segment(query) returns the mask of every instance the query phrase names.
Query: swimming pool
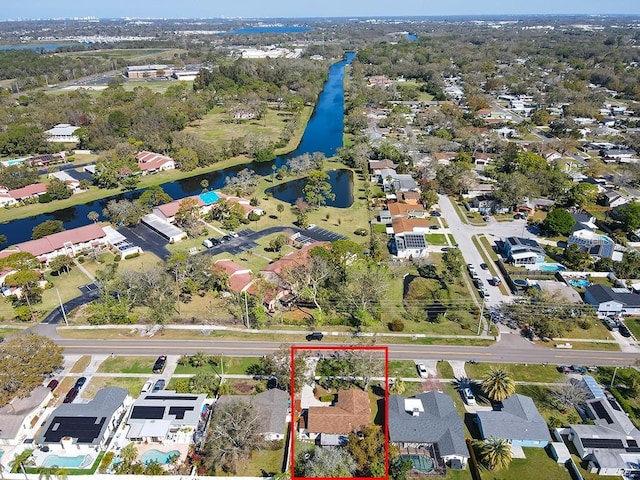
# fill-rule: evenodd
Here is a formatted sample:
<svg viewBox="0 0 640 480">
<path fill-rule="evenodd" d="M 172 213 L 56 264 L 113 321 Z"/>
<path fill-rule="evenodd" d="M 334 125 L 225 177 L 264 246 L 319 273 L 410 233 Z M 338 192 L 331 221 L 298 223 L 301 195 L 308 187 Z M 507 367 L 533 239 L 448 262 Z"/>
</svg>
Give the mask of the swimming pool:
<svg viewBox="0 0 640 480">
<path fill-rule="evenodd" d="M 592 284 L 589 280 L 583 279 L 580 279 L 576 280 L 569 280 L 568 283 L 572 286 L 580 288 L 584 288 L 588 287 Z"/>
<path fill-rule="evenodd" d="M 403 454 L 399 457 L 409 459 L 412 463 L 412 468 L 422 473 L 429 473 L 433 471 L 435 467 L 433 459 L 425 455 L 410 454 L 406 455 Z"/>
<path fill-rule="evenodd" d="M 566 270 L 566 269 L 567 268 L 560 264 L 555 263 L 557 264 L 543 263 L 545 264 L 540 264 L 535 266 L 536 269 L 547 272 L 556 272 Z"/>
<path fill-rule="evenodd" d="M 91 455 L 82 455 L 71 457 L 67 457 L 55 455 L 48 455 L 45 459 L 41 466 L 44 467 L 51 467 L 58 466 L 56 467 L 77 468 L 85 468 L 90 466 L 93 462 Z"/>
<path fill-rule="evenodd" d="M 26 158 L 23 158 L 19 159 L 15 159 L 3 161 L 1 163 L 6 166 L 11 166 L 16 165 L 22 163 L 26 160 Z"/>
<path fill-rule="evenodd" d="M 169 463 L 171 458 L 176 455 L 179 456 L 180 454 L 179 450 L 174 450 L 167 452 L 159 451 L 161 450 L 152 449 L 142 454 L 141 459 L 142 463 L 147 464 L 153 461 L 160 463 L 161 465 L 165 465 Z"/>
</svg>

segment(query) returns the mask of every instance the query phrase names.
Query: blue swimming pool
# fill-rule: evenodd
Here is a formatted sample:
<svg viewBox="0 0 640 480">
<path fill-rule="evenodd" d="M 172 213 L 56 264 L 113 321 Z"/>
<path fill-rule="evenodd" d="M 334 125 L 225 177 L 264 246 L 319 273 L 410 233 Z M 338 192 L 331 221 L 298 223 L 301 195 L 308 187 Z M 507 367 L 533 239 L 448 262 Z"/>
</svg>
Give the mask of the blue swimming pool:
<svg viewBox="0 0 640 480">
<path fill-rule="evenodd" d="M 566 269 L 567 268 L 560 264 L 556 264 L 544 263 L 546 264 L 541 264 L 536 266 L 538 270 L 544 271 L 547 272 L 556 272 L 566 270 Z"/>
<path fill-rule="evenodd" d="M 178 450 L 174 450 L 167 452 L 159 451 L 161 450 L 152 449 L 142 454 L 141 459 L 142 463 L 147 464 L 153 461 L 160 463 L 161 465 L 165 465 L 169 463 L 171 458 L 176 455 L 180 456 L 180 452 Z"/>
<path fill-rule="evenodd" d="M 592 284 L 589 280 L 583 279 L 580 279 L 576 280 L 569 280 L 568 283 L 572 286 L 580 288 L 584 288 L 588 287 Z"/>
<path fill-rule="evenodd" d="M 82 455 L 70 457 L 67 457 L 55 455 L 48 455 L 45 459 L 41 466 L 44 467 L 51 467 L 58 466 L 56 467 L 75 468 L 85 468 L 91 466 L 93 462 L 91 455 Z"/>
</svg>

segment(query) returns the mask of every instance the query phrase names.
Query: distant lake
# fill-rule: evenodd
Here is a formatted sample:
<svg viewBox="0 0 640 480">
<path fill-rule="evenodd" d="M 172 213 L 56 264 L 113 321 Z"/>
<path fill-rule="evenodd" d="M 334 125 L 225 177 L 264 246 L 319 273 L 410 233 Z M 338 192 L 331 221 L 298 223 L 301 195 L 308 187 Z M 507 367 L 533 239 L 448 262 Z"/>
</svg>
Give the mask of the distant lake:
<svg viewBox="0 0 640 480">
<path fill-rule="evenodd" d="M 0 46 L 0 50 L 23 50 L 46 51 L 54 51 L 60 48 L 65 47 L 72 45 L 73 44 L 37 44 L 35 45 L 16 45 Z"/>
<path fill-rule="evenodd" d="M 343 169 L 336 169 L 328 172 L 329 177 L 328 181 L 332 187 L 332 191 L 335 195 L 335 200 L 327 200 L 326 205 L 339 208 L 347 208 L 351 206 L 354 200 L 353 191 L 353 174 L 351 170 Z M 295 203 L 298 198 L 304 197 L 303 189 L 306 184 L 306 179 L 302 178 L 283 183 L 274 187 L 267 189 L 267 193 L 271 193 L 277 199 L 291 204 Z"/>
<path fill-rule="evenodd" d="M 230 31 L 225 33 L 232 34 L 252 34 L 275 33 L 303 33 L 311 30 L 311 27 L 297 26 L 267 26 L 263 27 L 252 27 L 242 28 Z"/>
</svg>

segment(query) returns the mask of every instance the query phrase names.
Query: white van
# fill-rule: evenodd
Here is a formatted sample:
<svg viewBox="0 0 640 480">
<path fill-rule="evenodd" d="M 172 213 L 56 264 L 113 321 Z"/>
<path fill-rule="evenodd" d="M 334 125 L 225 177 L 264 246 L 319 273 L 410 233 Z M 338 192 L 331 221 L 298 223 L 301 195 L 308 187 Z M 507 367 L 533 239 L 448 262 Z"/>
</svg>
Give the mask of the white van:
<svg viewBox="0 0 640 480">
<path fill-rule="evenodd" d="M 472 392 L 470 388 L 464 388 L 462 392 L 464 400 L 467 405 L 475 405 L 476 403 L 475 397 Z"/>
<path fill-rule="evenodd" d="M 207 248 L 212 248 L 214 246 L 210 239 L 205 239 L 201 244 Z"/>
</svg>

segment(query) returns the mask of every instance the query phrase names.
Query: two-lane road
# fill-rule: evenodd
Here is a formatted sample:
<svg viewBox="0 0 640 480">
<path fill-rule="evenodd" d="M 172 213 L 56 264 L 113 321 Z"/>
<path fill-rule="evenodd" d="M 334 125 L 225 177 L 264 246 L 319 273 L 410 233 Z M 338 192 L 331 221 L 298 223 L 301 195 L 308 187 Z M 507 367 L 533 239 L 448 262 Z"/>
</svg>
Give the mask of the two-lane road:
<svg viewBox="0 0 640 480">
<path fill-rule="evenodd" d="M 514 335 L 503 335 L 503 340 L 489 347 L 400 344 L 388 345 L 390 358 L 397 360 L 410 360 L 416 358 L 442 360 L 464 360 L 475 359 L 482 362 L 572 364 L 595 365 L 632 365 L 638 359 L 638 355 L 634 353 L 548 349 L 525 342 Z M 232 356 L 259 356 L 271 353 L 280 348 L 281 343 L 275 342 L 245 341 L 186 340 L 162 340 L 150 339 L 130 340 L 74 339 L 56 338 L 56 343 L 64 348 L 66 354 L 166 355 L 192 354 L 200 350 L 210 354 L 224 354 Z M 333 345 L 345 347 L 344 343 L 334 343 L 327 337 L 322 343 L 309 343 L 304 345 L 311 347 L 318 345 L 326 346 Z"/>
</svg>

